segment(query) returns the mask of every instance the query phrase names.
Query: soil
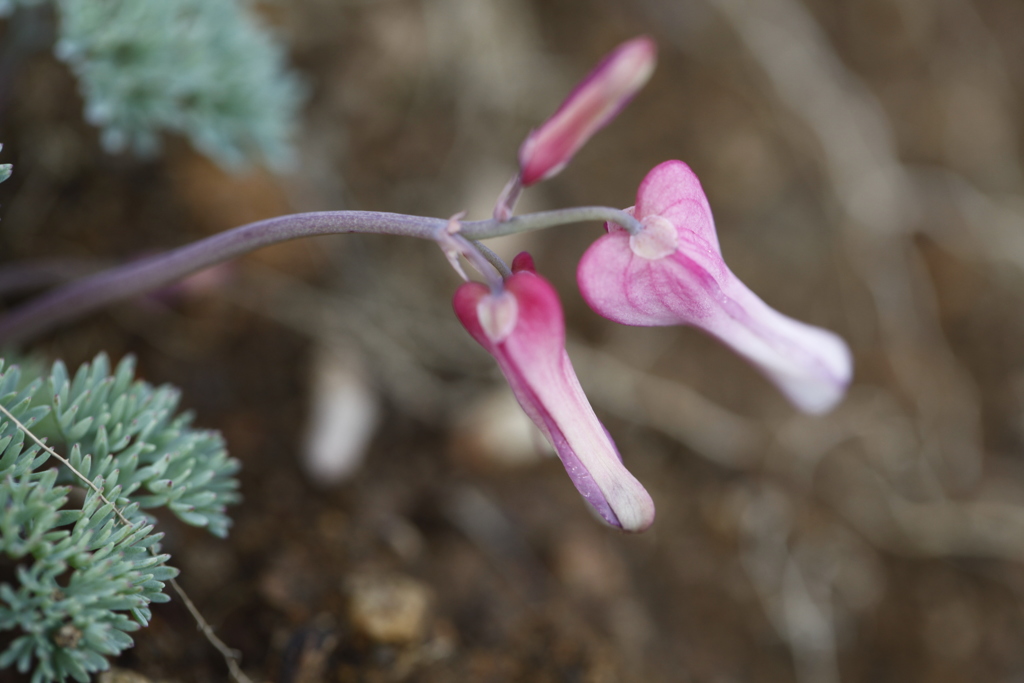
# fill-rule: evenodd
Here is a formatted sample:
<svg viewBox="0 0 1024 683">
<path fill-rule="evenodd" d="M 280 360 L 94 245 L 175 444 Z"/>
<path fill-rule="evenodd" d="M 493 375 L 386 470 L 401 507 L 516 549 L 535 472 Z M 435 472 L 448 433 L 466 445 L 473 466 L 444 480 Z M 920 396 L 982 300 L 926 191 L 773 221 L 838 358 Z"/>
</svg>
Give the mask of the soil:
<svg viewBox="0 0 1024 683">
<path fill-rule="evenodd" d="M 517 144 L 611 46 L 644 32 L 660 42 L 659 70 L 644 92 L 553 181 L 528 192 L 522 210 L 593 204 L 628 207 L 645 172 L 664 159 L 683 158 L 698 171 L 713 207 L 729 265 L 775 308 L 844 335 L 856 352 L 857 378 L 848 403 L 830 418 L 799 418 L 767 382 L 715 342 L 692 330 L 619 328 L 589 312 L 576 290 L 573 265 L 601 227 L 581 226 L 499 243 L 503 257 L 528 247 L 562 296 L 582 383 L 635 474 L 656 500 L 659 519 L 644 535 L 616 533 L 590 514 L 556 459 L 489 437 L 479 407 L 503 390 L 499 373 L 453 319 L 448 301 L 459 280 L 433 244 L 370 236 L 323 238 L 271 247 L 179 288 L 113 306 L 34 340 L 31 352 L 74 365 L 102 352 L 138 357 L 140 377 L 179 386 L 199 425 L 221 430 L 241 464 L 242 494 L 228 540 L 161 517 L 180 583 L 255 681 L 294 683 L 369 681 L 746 681 L 755 682 L 1014 681 L 1024 677 L 1021 483 L 1023 283 L 1012 249 L 987 251 L 965 214 L 926 207 L 888 252 L 904 258 L 926 338 L 903 319 L 886 323 L 829 171 L 827 146 L 775 89 L 732 21 L 709 5 L 658 0 L 302 1 L 266 7 L 309 87 L 296 170 L 281 177 L 259 170 L 231 175 L 170 136 L 157 160 L 107 155 L 83 117 L 74 79 L 46 50 L 20 56 L 0 112 L 1 162 L 14 162 L 14 176 L 0 188 L 0 262 L 62 258 L 85 269 L 169 248 L 257 219 L 289 212 L 346 208 L 482 218 L 515 166 Z M 1020 198 L 1021 68 L 1020 10 L 1015 0 L 915 2 L 821 0 L 805 4 L 831 51 L 875 95 L 901 163 L 956 172 L 988 199 Z M 354 473 L 336 483 L 311 474 L 304 461 L 324 358 L 339 355 L 377 417 Z M 225 681 L 226 665 L 176 599 L 155 607 L 153 621 L 113 665 L 155 681 Z M 920 475 L 933 437 L 963 422 L 980 455 L 976 474 L 960 474 L 974 460 L 947 460 Z M 720 424 L 724 435 L 760 434 L 765 439 L 734 461 L 699 439 Z M 614 364 L 655 395 L 650 404 L 623 397 Z M 721 409 L 694 427 L 672 413 L 674 404 L 706 410 Z M 907 377 L 942 378 L 952 366 L 948 388 L 930 392 Z"/>
</svg>

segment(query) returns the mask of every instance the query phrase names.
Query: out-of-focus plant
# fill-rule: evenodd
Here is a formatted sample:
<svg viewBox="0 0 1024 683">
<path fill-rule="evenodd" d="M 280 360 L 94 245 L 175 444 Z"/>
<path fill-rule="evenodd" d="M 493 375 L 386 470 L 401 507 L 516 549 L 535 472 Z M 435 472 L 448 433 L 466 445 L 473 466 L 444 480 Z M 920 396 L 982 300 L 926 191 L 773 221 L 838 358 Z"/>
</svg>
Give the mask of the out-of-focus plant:
<svg viewBox="0 0 1024 683">
<path fill-rule="evenodd" d="M 0 183 L 4 182 L 11 176 L 12 172 L 12 164 L 0 164 Z M 4 145 L 0 144 L 0 149 L 1 151 Z"/>
<path fill-rule="evenodd" d="M 161 132 L 184 134 L 198 150 L 230 169 L 255 161 L 280 168 L 292 161 L 291 140 L 304 90 L 296 77 L 285 68 L 285 52 L 259 21 L 246 0 L 162 0 L 158 2 L 139 2 L 135 0 L 52 0 L 57 19 L 56 55 L 76 74 L 85 104 L 85 119 L 100 128 L 102 144 L 108 152 L 132 151 L 147 156 L 159 151 Z M 43 4 L 40 0 L 0 0 L 0 17 Z"/>
</svg>

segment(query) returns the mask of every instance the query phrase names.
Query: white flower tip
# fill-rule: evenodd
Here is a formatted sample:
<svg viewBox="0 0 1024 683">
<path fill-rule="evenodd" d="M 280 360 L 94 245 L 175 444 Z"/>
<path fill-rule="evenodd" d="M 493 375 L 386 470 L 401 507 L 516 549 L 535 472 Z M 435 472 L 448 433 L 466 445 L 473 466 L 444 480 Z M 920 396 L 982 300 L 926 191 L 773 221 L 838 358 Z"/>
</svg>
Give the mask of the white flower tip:
<svg viewBox="0 0 1024 683">
<path fill-rule="evenodd" d="M 829 331 L 816 328 L 817 335 L 813 347 L 809 349 L 814 355 L 813 364 L 806 369 L 806 373 L 800 376 L 778 377 L 780 388 L 797 408 L 806 413 L 816 415 L 822 415 L 834 409 L 842 400 L 852 380 L 853 370 L 852 353 L 843 339 Z"/>
<path fill-rule="evenodd" d="M 643 218 L 641 222 L 642 229 L 640 233 L 630 236 L 629 245 L 634 254 L 642 258 L 650 260 L 658 260 L 674 253 L 678 247 L 678 234 L 674 225 L 667 219 L 658 215 L 651 215 Z"/>
<path fill-rule="evenodd" d="M 607 76 L 609 84 L 613 84 L 618 92 L 631 95 L 644 86 L 650 78 L 655 70 L 657 58 L 657 50 L 655 42 L 647 36 L 642 36 L 623 43 L 614 55 L 609 65 L 611 73 Z"/>
<path fill-rule="evenodd" d="M 619 462 L 609 467 L 607 461 L 601 465 L 591 461 L 589 471 L 574 454 L 568 459 L 563 452 L 561 456 L 568 473 L 578 491 L 590 505 L 594 513 L 610 526 L 626 532 L 637 533 L 644 531 L 653 524 L 655 517 L 655 507 L 652 498 L 640 482 Z M 600 485 L 594 476 L 601 479 Z"/>
<path fill-rule="evenodd" d="M 518 317 L 518 304 L 516 298 L 510 293 L 506 291 L 499 294 L 491 294 L 481 297 L 477 305 L 477 313 L 480 325 L 490 341 L 497 344 L 505 340 L 515 328 Z"/>
<path fill-rule="evenodd" d="M 628 497 L 624 496 L 622 500 L 614 501 L 613 508 L 618 522 L 617 527 L 624 531 L 634 533 L 643 532 L 651 526 L 655 519 L 655 507 L 653 501 L 647 491 L 637 482 L 637 490 L 629 492 Z"/>
</svg>

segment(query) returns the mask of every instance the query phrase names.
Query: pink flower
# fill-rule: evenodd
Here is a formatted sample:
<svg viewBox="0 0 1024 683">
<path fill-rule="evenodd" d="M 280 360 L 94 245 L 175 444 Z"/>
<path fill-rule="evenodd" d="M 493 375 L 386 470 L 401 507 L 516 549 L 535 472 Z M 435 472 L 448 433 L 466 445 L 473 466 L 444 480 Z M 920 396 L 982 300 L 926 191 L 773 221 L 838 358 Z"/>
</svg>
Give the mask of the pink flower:
<svg viewBox="0 0 1024 683">
<path fill-rule="evenodd" d="M 519 156 L 522 186 L 528 186 L 556 175 L 592 135 L 609 123 L 649 79 L 653 72 L 656 60 L 656 45 L 649 37 L 638 37 L 621 45 L 603 59 L 571 93 L 556 112 L 539 128 L 531 132 L 520 147 Z"/>
<path fill-rule="evenodd" d="M 578 282 L 584 298 L 598 314 L 626 325 L 655 326 L 683 324 L 698 326 L 721 340 L 758 367 L 798 408 L 810 413 L 826 413 L 841 399 L 852 377 L 851 353 L 842 339 L 828 331 L 793 320 L 769 307 L 731 272 L 721 256 L 711 211 L 697 177 L 687 165 L 679 161 L 667 161 L 654 168 L 640 184 L 635 208 L 628 209 L 642 224 L 642 232 L 634 236 L 615 225 L 586 251 L 578 267 Z"/>
<path fill-rule="evenodd" d="M 513 262 L 513 274 L 505 280 L 503 292 L 496 294 L 483 284 L 471 282 L 462 285 L 456 292 L 453 303 L 456 314 L 469 333 L 495 358 L 521 406 L 552 444 L 578 491 L 608 523 L 627 531 L 642 531 L 652 524 L 655 512 L 652 499 L 643 487 L 627 470 L 610 436 L 596 416 L 581 388 L 565 349 L 565 332 L 562 308 L 555 290 L 548 281 L 536 274 L 530 254 L 522 253 Z"/>
</svg>

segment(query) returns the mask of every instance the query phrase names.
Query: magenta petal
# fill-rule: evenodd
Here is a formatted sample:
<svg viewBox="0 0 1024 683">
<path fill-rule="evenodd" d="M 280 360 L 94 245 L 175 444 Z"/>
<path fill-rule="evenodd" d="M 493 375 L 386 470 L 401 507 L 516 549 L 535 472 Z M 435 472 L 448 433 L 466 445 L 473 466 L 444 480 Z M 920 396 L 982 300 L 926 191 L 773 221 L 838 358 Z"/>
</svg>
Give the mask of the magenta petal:
<svg viewBox="0 0 1024 683">
<path fill-rule="evenodd" d="M 526 268 L 506 280 L 506 293 L 515 297 L 518 307 L 518 318 L 512 332 L 498 343 L 493 342 L 480 325 L 478 309 L 485 297 L 493 296 L 487 288 L 477 283 L 463 284 L 455 294 L 454 305 L 457 316 L 472 336 L 494 356 L 523 409 L 551 442 L 578 491 L 609 524 L 630 531 L 643 531 L 654 521 L 654 504 L 645 489 L 626 469 L 614 444 L 587 401 L 564 348 L 564 323 L 561 305 L 551 284 Z"/>
</svg>

